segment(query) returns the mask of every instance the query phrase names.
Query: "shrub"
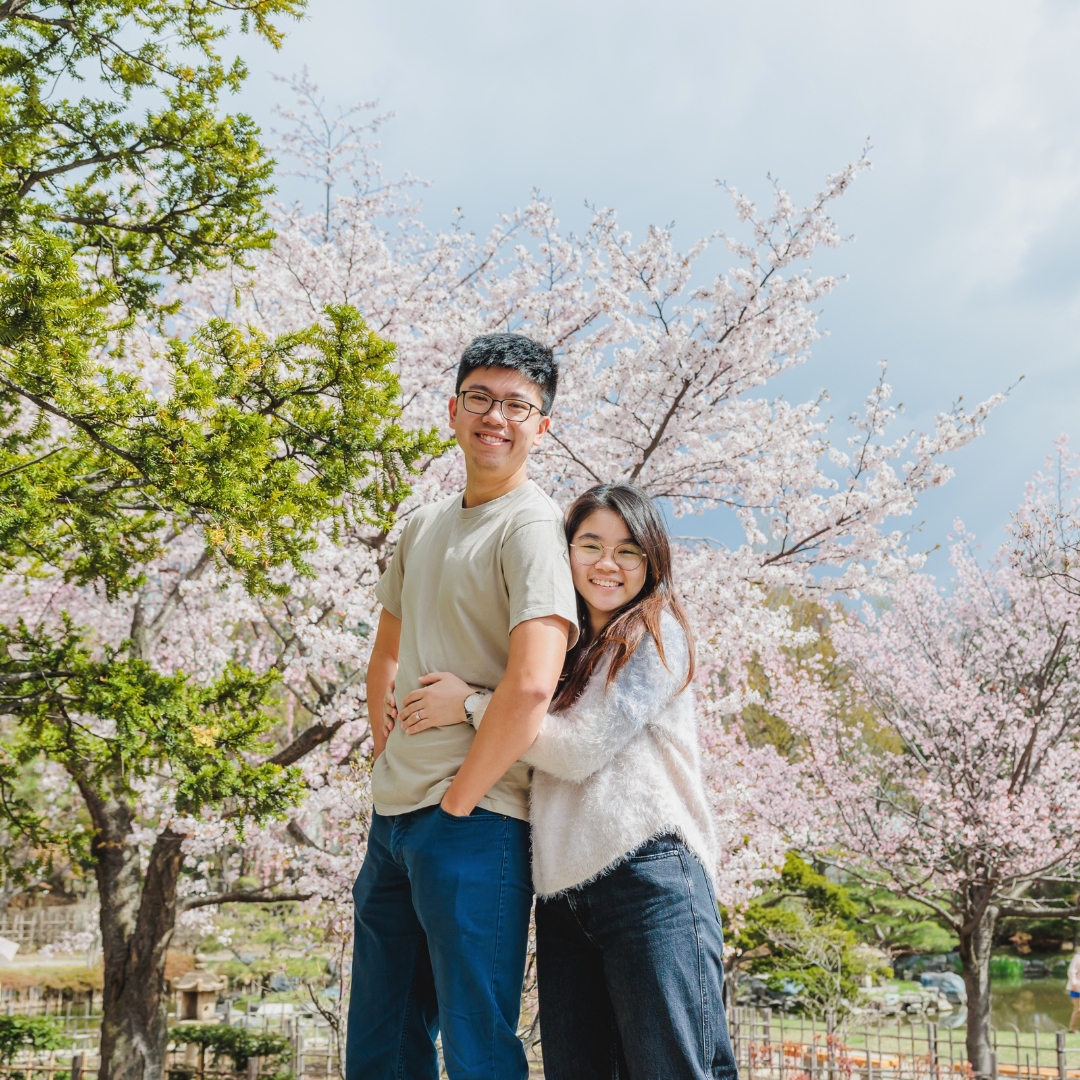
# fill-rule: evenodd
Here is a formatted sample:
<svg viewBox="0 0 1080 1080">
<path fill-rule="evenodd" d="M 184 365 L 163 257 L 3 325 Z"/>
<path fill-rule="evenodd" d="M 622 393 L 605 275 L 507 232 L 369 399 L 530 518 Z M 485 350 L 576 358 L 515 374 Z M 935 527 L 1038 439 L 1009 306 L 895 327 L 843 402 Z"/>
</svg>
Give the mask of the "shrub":
<svg viewBox="0 0 1080 1080">
<path fill-rule="evenodd" d="M 1023 978 L 1024 970 L 1023 962 L 1019 957 L 1004 955 L 991 956 L 989 963 L 989 974 L 992 979 L 1003 981 L 1018 981 Z"/>
<path fill-rule="evenodd" d="M 16 1054 L 25 1049 L 42 1050 L 58 1049 L 69 1045 L 69 1041 L 52 1021 L 44 1018 L 4 1016 L 0 1016 L 0 1063 L 11 1064 Z"/>
<path fill-rule="evenodd" d="M 216 1057 L 225 1056 L 231 1059 L 235 1070 L 241 1071 L 247 1068 L 249 1058 L 257 1057 L 270 1064 L 283 1064 L 289 1050 L 289 1041 L 284 1036 L 252 1031 L 229 1025 L 217 1025 L 197 1026 L 193 1025 L 173 1028 L 170 1033 L 170 1039 L 177 1044 L 195 1044 L 206 1050 L 212 1050 Z"/>
</svg>

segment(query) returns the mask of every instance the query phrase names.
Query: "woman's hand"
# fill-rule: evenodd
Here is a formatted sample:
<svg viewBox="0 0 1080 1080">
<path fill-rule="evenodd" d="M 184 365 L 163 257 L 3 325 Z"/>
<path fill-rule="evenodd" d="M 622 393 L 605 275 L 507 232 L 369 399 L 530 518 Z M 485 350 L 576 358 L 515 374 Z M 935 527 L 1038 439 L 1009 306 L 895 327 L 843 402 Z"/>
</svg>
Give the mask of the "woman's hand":
<svg viewBox="0 0 1080 1080">
<path fill-rule="evenodd" d="M 397 717 L 396 701 L 394 694 L 394 684 L 392 681 L 387 688 L 384 697 L 382 705 L 382 718 L 384 739 L 388 738 L 395 725 Z"/>
<path fill-rule="evenodd" d="M 402 725 L 407 734 L 413 734 L 430 728 L 467 722 L 463 701 L 473 692 L 472 687 L 450 672 L 432 672 L 420 678 L 421 687 L 408 695 L 401 706 Z"/>
</svg>

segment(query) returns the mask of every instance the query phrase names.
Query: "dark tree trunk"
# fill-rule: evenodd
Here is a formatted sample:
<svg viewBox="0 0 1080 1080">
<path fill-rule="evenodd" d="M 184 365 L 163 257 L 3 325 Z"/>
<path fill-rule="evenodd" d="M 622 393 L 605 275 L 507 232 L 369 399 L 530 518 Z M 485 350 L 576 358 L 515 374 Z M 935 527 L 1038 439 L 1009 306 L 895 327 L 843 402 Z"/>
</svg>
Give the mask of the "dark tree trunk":
<svg viewBox="0 0 1080 1080">
<path fill-rule="evenodd" d="M 104 799 L 87 785 L 80 785 L 96 829 L 92 847 L 101 904 L 101 928 L 104 964 L 103 1019 L 101 1035 L 101 1069 L 98 1080 L 162 1080 L 168 1037 L 167 1000 L 164 982 L 166 954 L 176 921 L 178 879 L 183 857 L 181 848 L 184 837 L 168 829 L 158 836 L 143 874 L 137 847 L 130 841 L 134 809 L 122 799 Z"/>
<path fill-rule="evenodd" d="M 988 904 L 981 908 L 981 914 L 973 915 L 960 932 L 959 950 L 967 993 L 967 1055 L 975 1075 L 981 1079 L 992 1075 L 991 1059 L 992 1050 L 991 1035 L 991 997 L 989 967 L 994 932 L 999 910 L 996 905 Z"/>
</svg>

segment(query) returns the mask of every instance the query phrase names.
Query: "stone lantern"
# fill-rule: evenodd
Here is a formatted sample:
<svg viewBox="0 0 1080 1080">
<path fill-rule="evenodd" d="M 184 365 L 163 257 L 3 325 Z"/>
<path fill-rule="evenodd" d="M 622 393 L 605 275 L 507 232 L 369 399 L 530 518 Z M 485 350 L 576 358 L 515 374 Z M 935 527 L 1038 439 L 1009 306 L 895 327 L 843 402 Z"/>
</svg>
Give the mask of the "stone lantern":
<svg viewBox="0 0 1080 1080">
<path fill-rule="evenodd" d="M 176 1001 L 176 1012 L 178 1021 L 211 1021 L 215 1019 L 217 996 L 227 988 L 228 980 L 209 971 L 204 963 L 197 963 L 194 969 L 173 982 L 173 990 Z"/>
</svg>

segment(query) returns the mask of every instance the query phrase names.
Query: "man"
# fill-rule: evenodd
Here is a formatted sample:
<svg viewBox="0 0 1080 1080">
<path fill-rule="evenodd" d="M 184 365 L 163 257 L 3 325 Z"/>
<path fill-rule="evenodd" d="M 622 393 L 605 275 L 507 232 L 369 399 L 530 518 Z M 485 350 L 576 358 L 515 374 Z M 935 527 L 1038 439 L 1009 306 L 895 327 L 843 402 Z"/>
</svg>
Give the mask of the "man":
<svg viewBox="0 0 1080 1080">
<path fill-rule="evenodd" d="M 374 809 L 366 858 L 355 885 L 355 945 L 347 1040 L 348 1080 L 438 1080 L 435 1037 L 441 1029 L 444 1063 L 451 1080 L 524 1080 L 529 1069 L 516 1033 L 531 904 L 526 767 L 517 761 L 536 736 L 558 681 L 566 650 L 577 637 L 576 602 L 559 508 L 526 476 L 527 457 L 549 429 L 558 373 L 550 350 L 518 334 L 491 334 L 475 339 L 462 356 L 448 414 L 466 463 L 466 490 L 412 514 L 376 592 L 383 607 L 368 672 L 367 693 L 376 757 L 372 778 Z M 383 745 L 380 703 L 392 683 L 399 701 L 419 686 L 420 675 L 449 670 L 476 686 L 495 690 L 479 732 L 465 723 L 407 735 L 399 724 Z"/>
</svg>

